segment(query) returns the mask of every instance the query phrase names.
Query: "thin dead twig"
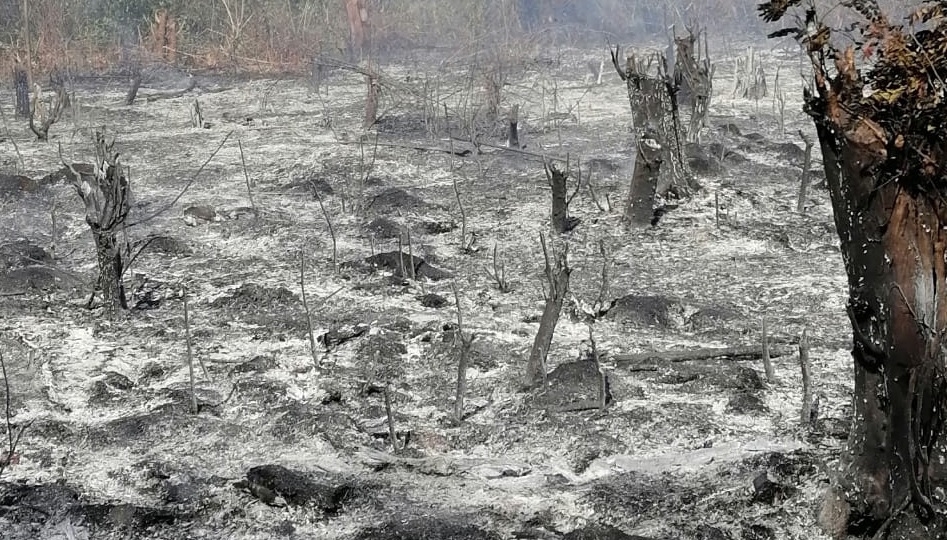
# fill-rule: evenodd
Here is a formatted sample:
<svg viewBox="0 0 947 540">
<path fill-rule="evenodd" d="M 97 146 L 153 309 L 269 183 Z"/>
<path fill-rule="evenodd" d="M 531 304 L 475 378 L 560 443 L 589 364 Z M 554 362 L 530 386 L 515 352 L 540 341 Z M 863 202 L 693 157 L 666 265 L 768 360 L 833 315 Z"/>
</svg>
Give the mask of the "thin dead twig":
<svg viewBox="0 0 947 540">
<path fill-rule="evenodd" d="M 190 330 L 188 306 L 187 300 L 188 296 L 187 285 L 182 287 L 183 305 L 185 330 L 186 348 L 186 358 L 188 366 L 189 380 L 189 386 L 191 401 L 191 409 L 192 414 L 196 414 L 200 411 L 195 389 L 195 379 L 193 358 L 191 334 Z"/>
<path fill-rule="evenodd" d="M 454 420 L 456 424 L 462 423 L 464 417 L 463 413 L 464 407 L 464 399 L 466 391 L 466 372 L 468 363 L 469 353 L 475 336 L 472 334 L 464 334 L 463 316 L 459 292 L 455 282 L 451 282 L 451 286 L 455 299 L 457 313 L 458 327 L 455 336 L 455 341 L 459 349 L 458 354 L 458 375 L 456 387 L 456 392 L 454 408 Z"/>
<path fill-rule="evenodd" d="M 313 193 L 317 200 L 326 222 L 329 231 L 332 244 L 332 258 L 334 271 L 337 273 L 339 272 L 338 258 L 337 241 L 335 230 L 328 212 L 319 193 L 318 188 L 312 180 L 309 180 L 313 190 Z"/>
<path fill-rule="evenodd" d="M 771 383 L 775 381 L 775 372 L 771 360 L 769 342 L 769 338 L 767 328 L 765 312 L 761 319 L 761 339 L 762 343 L 761 348 L 762 358 L 765 374 L 767 381 Z"/>
<path fill-rule="evenodd" d="M 390 394 L 390 384 L 386 384 L 384 390 L 384 400 L 385 408 L 389 430 L 389 434 L 392 446 L 392 449 L 395 454 L 399 453 L 403 448 L 398 438 L 395 423 Z"/>
<path fill-rule="evenodd" d="M 2 351 L 0 351 L 0 372 L 4 378 L 5 400 L 5 418 L 7 437 L 7 450 L 5 456 L 0 456 L 0 475 L 1 477 L 5 469 L 16 460 L 15 450 L 22 436 L 26 430 L 33 422 L 32 420 L 25 424 L 19 427 L 14 435 L 14 426 L 12 422 L 12 398 L 8 375 L 5 362 Z"/>
<path fill-rule="evenodd" d="M 238 144 L 245 181 L 250 205 L 254 215 L 254 219 L 258 219 L 258 212 L 254 203 L 251 183 L 242 146 L 242 142 L 238 138 Z"/>
<path fill-rule="evenodd" d="M 467 225 L 467 221 L 465 208 L 461 199 L 459 187 L 456 174 L 451 174 L 453 190 L 454 192 L 461 218 L 461 234 L 460 249 L 461 253 L 468 253 L 471 251 L 473 244 L 472 234 L 468 244 Z"/>
<path fill-rule="evenodd" d="M 303 250 L 300 250 L 300 281 L 301 295 L 306 317 L 308 335 L 311 355 L 315 366 L 318 366 L 320 362 L 318 359 L 310 308 L 309 308 L 305 286 L 305 255 Z"/>
<path fill-rule="evenodd" d="M 497 243 L 494 243 L 492 263 L 493 267 L 492 273 L 489 267 L 485 267 L 486 274 L 493 279 L 501 293 L 507 293 L 512 290 L 509 282 L 506 276 L 504 262 L 499 261 L 498 252 L 498 247 Z"/>
</svg>

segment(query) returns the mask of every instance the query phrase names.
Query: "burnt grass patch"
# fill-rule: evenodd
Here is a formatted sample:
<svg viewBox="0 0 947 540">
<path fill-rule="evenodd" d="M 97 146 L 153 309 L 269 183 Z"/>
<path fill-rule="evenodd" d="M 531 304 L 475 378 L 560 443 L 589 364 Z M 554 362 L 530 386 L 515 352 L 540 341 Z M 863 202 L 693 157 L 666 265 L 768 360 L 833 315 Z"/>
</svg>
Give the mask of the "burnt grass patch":
<svg viewBox="0 0 947 540">
<path fill-rule="evenodd" d="M 469 523 L 467 519 L 448 516 L 441 517 L 427 517 L 410 519 L 406 521 L 398 520 L 390 520 L 378 526 L 366 528 L 355 535 L 353 540 L 405 540 L 409 539 L 426 540 L 499 540 L 501 536 Z"/>
<path fill-rule="evenodd" d="M 233 291 L 213 301 L 210 307 L 249 312 L 260 310 L 281 308 L 288 306 L 302 306 L 296 294 L 283 287 L 268 287 L 253 283 L 244 283 Z"/>
<path fill-rule="evenodd" d="M 669 475 L 653 476 L 631 473 L 626 473 L 591 485 L 584 501 L 593 508 L 600 521 L 617 525 L 634 526 L 642 522 L 668 514 L 682 514 L 694 508 L 704 498 L 712 494 L 713 490 L 711 486 L 693 485 L 687 480 Z"/>
</svg>

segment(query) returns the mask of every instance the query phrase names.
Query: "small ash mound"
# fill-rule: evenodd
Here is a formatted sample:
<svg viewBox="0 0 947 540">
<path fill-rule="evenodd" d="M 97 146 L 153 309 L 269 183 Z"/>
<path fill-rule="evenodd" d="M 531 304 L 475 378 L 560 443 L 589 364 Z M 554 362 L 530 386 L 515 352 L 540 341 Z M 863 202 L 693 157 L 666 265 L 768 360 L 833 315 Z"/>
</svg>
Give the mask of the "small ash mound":
<svg viewBox="0 0 947 540">
<path fill-rule="evenodd" d="M 288 305 L 301 303 L 296 294 L 283 287 L 267 287 L 252 283 L 245 283 L 228 295 L 218 298 L 211 303 L 211 307 L 243 310 L 249 310 L 262 309 L 276 305 Z"/>
</svg>

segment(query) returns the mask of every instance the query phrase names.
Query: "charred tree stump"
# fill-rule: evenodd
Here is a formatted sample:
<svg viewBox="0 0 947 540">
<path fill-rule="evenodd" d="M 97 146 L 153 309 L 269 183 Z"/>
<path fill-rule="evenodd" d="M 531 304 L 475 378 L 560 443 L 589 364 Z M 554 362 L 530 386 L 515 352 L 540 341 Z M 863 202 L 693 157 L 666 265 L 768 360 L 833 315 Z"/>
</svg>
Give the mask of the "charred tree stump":
<svg viewBox="0 0 947 540">
<path fill-rule="evenodd" d="M 642 134 L 638 141 L 636 158 L 633 176 L 630 189 L 623 216 L 624 223 L 642 227 L 651 224 L 654 214 L 655 199 L 664 148 L 656 132 L 651 131 Z"/>
<path fill-rule="evenodd" d="M 545 367 L 547 357 L 569 285 L 569 278 L 571 271 L 568 265 L 567 254 L 567 247 L 551 255 L 547 247 L 545 236 L 540 236 L 545 262 L 545 275 L 548 286 L 546 293 L 546 303 L 541 317 L 540 324 L 531 349 L 523 385 L 527 388 L 533 388 L 545 380 L 546 371 Z"/>
<path fill-rule="evenodd" d="M 15 115 L 20 118 L 30 118 L 29 81 L 27 71 L 21 65 L 17 64 L 14 68 L 13 72 L 13 76 L 15 96 Z"/>
<path fill-rule="evenodd" d="M 553 165 L 546 166 L 546 174 L 552 189 L 552 224 L 555 231 L 559 233 L 566 232 L 568 213 L 568 207 L 566 203 L 566 187 L 567 177 L 565 173 L 559 170 Z"/>
<path fill-rule="evenodd" d="M 671 182 L 667 192 L 679 198 L 688 197 L 701 189 L 700 185 L 691 171 L 685 156 L 685 144 L 687 137 L 680 114 L 680 110 L 677 104 L 677 88 L 668 76 L 664 75 L 666 97 L 664 104 L 667 112 L 662 118 L 662 134 L 665 150 L 665 155 L 671 158 L 665 160 L 666 166 L 669 166 L 669 178 Z"/>
<path fill-rule="evenodd" d="M 645 62 L 632 55 L 628 55 L 624 68 L 619 64 L 620 48 L 611 52 L 613 65 L 620 76 L 626 83 L 634 128 L 637 133 L 636 142 L 641 140 L 644 133 L 656 133 L 661 147 L 661 161 L 663 165 L 660 169 L 657 193 L 685 197 L 700 188 L 690 171 L 684 156 L 684 136 L 676 101 L 677 87 L 667 74 L 666 61 L 662 55 L 654 55 Z"/>
<path fill-rule="evenodd" d="M 119 233 L 123 231 L 130 208 L 130 187 L 118 158 L 118 153 L 113 150 L 113 143 L 107 143 L 101 133 L 95 133 L 96 164 L 92 174 L 78 171 L 76 167 L 65 163 L 72 175 L 71 182 L 85 206 L 86 221 L 91 230 L 96 250 L 98 266 L 98 276 L 88 307 L 94 307 L 97 295 L 106 310 L 109 318 L 113 318 L 118 309 L 128 309 L 123 283 L 124 263 L 123 254 L 125 250 L 118 237 Z"/>
<path fill-rule="evenodd" d="M 377 76 L 369 73 L 365 75 L 366 81 L 366 95 L 365 108 L 363 122 L 363 128 L 368 129 L 375 125 L 377 121 L 378 102 L 380 89 L 380 84 Z"/>
<path fill-rule="evenodd" d="M 687 27 L 687 36 L 674 38 L 676 52 L 675 57 L 674 82 L 677 89 L 677 103 L 679 107 L 686 106 L 690 108 L 690 116 L 686 139 L 696 142 L 699 138 L 699 134 L 707 118 L 712 91 L 712 83 L 714 68 L 709 59 L 706 33 L 697 26 L 695 28 Z M 700 39 L 703 33 L 703 45 Z"/>
<path fill-rule="evenodd" d="M 142 79 L 142 71 L 140 65 L 134 68 L 130 82 L 129 88 L 126 94 L 125 103 L 126 106 L 130 106 L 134 104 Z"/>
<path fill-rule="evenodd" d="M 569 170 L 561 171 L 552 164 L 548 163 L 545 166 L 545 172 L 552 191 L 552 210 L 551 217 L 553 229 L 558 233 L 563 233 L 573 230 L 578 224 L 580 220 L 569 216 L 568 208 L 571 202 L 578 192 L 581 184 L 581 178 L 578 185 L 571 196 L 567 192 L 567 182 L 570 174 Z"/>
<path fill-rule="evenodd" d="M 520 148 L 520 145 L 518 135 L 518 117 L 519 105 L 514 103 L 510 111 L 508 119 L 508 147 L 513 148 Z"/>
<path fill-rule="evenodd" d="M 154 20 L 150 24 L 150 38 L 151 52 L 157 58 L 162 58 L 164 55 L 164 48 L 166 44 L 166 39 L 168 16 L 168 12 L 162 8 L 154 12 L 153 16 Z"/>
<path fill-rule="evenodd" d="M 941 97 L 939 73 L 947 72 L 947 57 L 940 53 L 947 45 L 947 14 L 939 7 L 914 16 L 925 21 L 923 25 L 902 26 L 900 17 L 892 24 L 874 2 L 844 3 L 857 11 L 855 31 L 862 33 L 854 48 L 837 49 L 831 35 L 837 30 L 823 24 L 814 10 L 806 13 L 806 28 L 789 28 L 772 35 L 798 35 L 814 67 L 814 92 L 806 94 L 805 105 L 816 126 L 849 285 L 848 315 L 853 329 L 854 389 L 854 415 L 852 429 L 836 480 L 825 502 L 819 521 L 837 538 L 856 537 L 929 539 L 942 538 L 947 525 L 942 501 L 933 496 L 936 489 L 947 487 L 943 430 L 947 414 L 947 382 L 944 341 L 947 328 L 947 147 L 936 127 L 947 121 L 947 105 Z M 759 6 L 765 21 L 780 20 L 787 11 L 787 2 L 773 0 Z M 870 58 L 870 66 L 856 66 L 856 58 Z M 923 9 L 935 7 L 935 2 L 923 2 Z"/>
</svg>

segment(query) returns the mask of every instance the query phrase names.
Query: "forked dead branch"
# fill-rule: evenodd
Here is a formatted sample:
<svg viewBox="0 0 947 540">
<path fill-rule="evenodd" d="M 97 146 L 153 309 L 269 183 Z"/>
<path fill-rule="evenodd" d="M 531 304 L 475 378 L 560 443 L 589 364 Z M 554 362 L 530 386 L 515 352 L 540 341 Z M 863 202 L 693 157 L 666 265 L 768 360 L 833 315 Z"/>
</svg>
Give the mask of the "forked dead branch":
<svg viewBox="0 0 947 540">
<path fill-rule="evenodd" d="M 678 88 L 676 98 L 679 106 L 690 108 L 690 117 L 687 132 L 687 139 L 691 141 L 699 141 L 699 135 L 706 122 L 712 97 L 715 65 L 710 62 L 707 31 L 697 22 L 685 28 L 687 34 L 681 37 L 674 36 L 675 49 L 674 62 L 674 84 Z"/>
<path fill-rule="evenodd" d="M 562 309 L 564 301 L 569 289 L 569 278 L 572 270 L 568 265 L 568 243 L 550 253 L 545 236 L 540 233 L 540 238 L 544 259 L 544 276 L 546 281 L 544 290 L 545 300 L 545 305 L 540 322 L 530 353 L 523 385 L 528 388 L 534 388 L 541 382 L 545 381 L 547 371 L 546 362 L 554 334 Z"/>
<path fill-rule="evenodd" d="M 504 262 L 499 259 L 497 243 L 494 243 L 492 255 L 492 272 L 489 267 L 485 267 L 486 274 L 496 283 L 498 290 L 502 293 L 509 293 L 512 289 L 511 284 L 509 283 Z"/>
<path fill-rule="evenodd" d="M 50 127 L 60 119 L 68 99 L 64 86 L 59 87 L 56 93 L 48 100 L 42 99 L 42 89 L 36 84 L 31 105 L 29 119 L 29 126 L 31 130 L 36 136 L 39 141 L 47 141 Z"/>
</svg>

